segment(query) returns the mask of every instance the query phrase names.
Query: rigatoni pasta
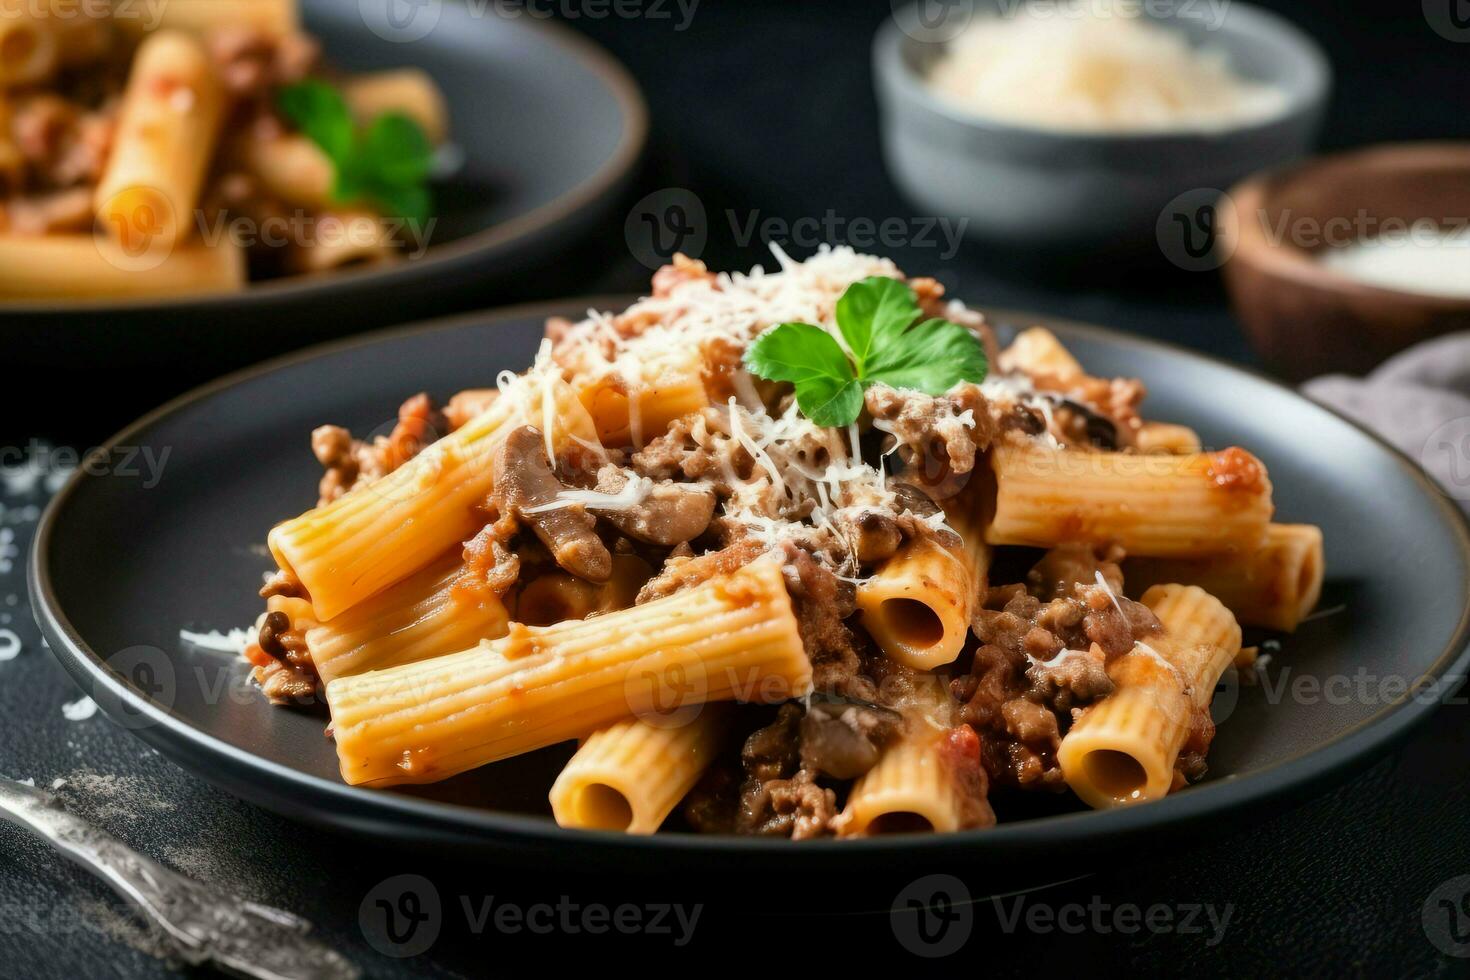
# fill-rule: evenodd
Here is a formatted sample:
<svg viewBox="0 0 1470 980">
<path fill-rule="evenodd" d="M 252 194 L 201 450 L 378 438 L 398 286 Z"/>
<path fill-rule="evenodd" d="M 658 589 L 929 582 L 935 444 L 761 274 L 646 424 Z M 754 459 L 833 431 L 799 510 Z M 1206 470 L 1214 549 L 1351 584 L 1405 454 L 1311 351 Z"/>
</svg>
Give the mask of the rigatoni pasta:
<svg viewBox="0 0 1470 980">
<path fill-rule="evenodd" d="M 494 453 L 518 410 L 538 419 L 547 415 L 559 423 L 546 436 L 555 445 L 590 437 L 590 425 L 567 384 L 556 381 L 525 389 L 526 404 L 518 409 L 512 399 L 498 399 L 485 411 L 390 474 L 331 503 L 277 526 L 269 535 L 270 550 L 282 569 L 289 572 L 307 589 L 320 620 L 327 621 L 425 566 L 448 548 L 473 534 L 480 519 L 477 509 L 492 487 Z"/>
<path fill-rule="evenodd" d="M 318 676 L 324 684 L 339 677 L 411 663 L 462 650 L 506 633 L 510 618 L 499 596 L 474 580 L 457 547 L 443 558 L 365 602 L 306 631 L 305 640 Z"/>
<path fill-rule="evenodd" d="M 648 834 L 655 833 L 717 756 L 734 722 L 733 707 L 725 703 L 703 704 L 695 717 L 672 724 L 659 724 L 640 718 L 623 719 L 586 737 L 551 788 L 550 801 L 555 818 L 560 826 Z"/>
<path fill-rule="evenodd" d="M 1130 559 L 1124 566 L 1130 587 L 1141 590 L 1157 584 L 1178 583 L 1198 585 L 1217 597 L 1242 623 L 1290 632 L 1319 604 L 1325 569 L 1322 531 L 1313 525 L 1271 523 L 1264 538 L 1256 548 L 1240 553 L 1196 559 Z"/>
<path fill-rule="evenodd" d="M 442 93 L 421 68 L 341 76 L 322 69 L 319 44 L 301 31 L 296 0 L 170 0 L 144 12 L 55 0 L 35 0 L 0 10 L 0 249 L 78 256 L 32 279 L 18 271 L 0 276 L 0 299 L 128 298 L 234 291 L 250 276 L 321 273 L 351 265 L 418 256 L 431 243 L 435 147 L 448 138 L 449 120 Z M 86 255 L 74 246 L 88 237 L 96 242 Z"/>
<path fill-rule="evenodd" d="M 246 285 L 246 258 L 243 250 L 227 240 L 212 248 L 194 243 L 151 257 L 128 256 L 118 245 L 91 235 L 58 234 L 34 237 L 0 235 L 0 293 L 16 298 L 37 299 L 121 297 L 155 297 L 241 290 Z"/>
<path fill-rule="evenodd" d="M 1163 625 L 1166 634 L 1156 644 L 1139 643 L 1110 669 L 1118 689 L 1097 705 L 1087 710 L 1062 741 L 1057 757 L 1069 786 L 1090 805 L 1103 808 L 1161 798 L 1175 785 L 1179 753 L 1195 728 L 1214 729 L 1207 713 L 1216 683 L 1241 650 L 1241 629 L 1232 615 L 1217 599 L 1196 586 L 1166 585 L 1152 587 L 1141 599 Z"/>
<path fill-rule="evenodd" d="M 641 834 L 666 828 L 804 839 L 982 828 L 994 821 L 993 797 L 1070 788 L 1083 803 L 1102 808 L 1160 799 L 1203 776 L 1214 731 L 1208 712 L 1217 680 L 1240 659 L 1242 620 L 1290 629 L 1318 599 L 1324 566 L 1318 529 L 1276 521 L 1266 465 L 1241 448 L 1202 449 L 1194 432 L 1143 418 L 1141 381 L 1091 377 L 1051 331 L 1027 330 L 990 365 L 996 340 L 982 317 L 883 260 L 834 247 L 772 273 L 717 275 L 683 255 L 655 275 L 651 295 L 624 311 L 551 322 L 532 367 L 437 402 L 425 392 L 403 401 L 391 433 L 362 440 L 331 424 L 312 433 L 312 450 L 325 468 L 316 507 L 272 529 L 268 612 L 248 653 L 273 701 L 315 691 L 327 701 L 343 780 L 370 788 L 437 781 L 520 754 L 578 742 L 548 794 L 550 815 L 563 826 Z"/>
<path fill-rule="evenodd" d="M 687 592 L 599 618 L 538 628 L 517 626 L 503 639 L 441 658 L 334 680 L 326 686 L 343 776 L 348 783 L 381 785 L 435 781 L 471 768 L 588 733 L 625 716 L 654 715 L 724 700 L 779 701 L 807 694 L 811 687 L 811 672 L 777 562 L 759 561 Z"/>
<path fill-rule="evenodd" d="M 1262 541 L 1273 512 L 1270 482 L 1263 465 L 1243 449 L 1183 455 L 1133 455 L 1031 445 L 996 447 L 991 460 L 997 483 L 995 514 L 986 536 L 990 544 L 1050 547 L 1069 542 L 1118 543 L 1131 554 L 1153 557 L 1189 557 L 1254 550 Z"/>
<path fill-rule="evenodd" d="M 128 254 L 170 249 L 188 236 L 211 153 L 218 138 L 224 114 L 224 91 L 201 41 L 186 33 L 166 31 L 149 36 L 138 49 L 124 96 L 108 164 L 94 193 L 99 224 L 117 239 Z"/>
</svg>

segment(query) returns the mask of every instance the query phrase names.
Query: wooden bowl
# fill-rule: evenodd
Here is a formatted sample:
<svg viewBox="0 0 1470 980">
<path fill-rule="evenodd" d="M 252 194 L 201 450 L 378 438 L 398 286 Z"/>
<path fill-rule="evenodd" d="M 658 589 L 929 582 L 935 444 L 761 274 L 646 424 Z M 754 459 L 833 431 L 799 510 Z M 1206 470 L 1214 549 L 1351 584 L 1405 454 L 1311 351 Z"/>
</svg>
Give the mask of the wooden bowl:
<svg viewBox="0 0 1470 980">
<path fill-rule="evenodd" d="M 1453 229 L 1470 219 L 1470 143 L 1419 143 L 1382 146 L 1308 161 L 1299 165 L 1253 177 L 1233 188 L 1227 196 L 1234 206 L 1220 209 L 1220 247 L 1227 258 L 1222 270 L 1236 312 L 1267 369 L 1296 381 L 1327 372 L 1365 373 L 1392 354 L 1424 339 L 1470 327 L 1470 298 L 1439 297 L 1369 285 L 1330 271 L 1316 256 L 1322 250 L 1428 218 Z"/>
</svg>

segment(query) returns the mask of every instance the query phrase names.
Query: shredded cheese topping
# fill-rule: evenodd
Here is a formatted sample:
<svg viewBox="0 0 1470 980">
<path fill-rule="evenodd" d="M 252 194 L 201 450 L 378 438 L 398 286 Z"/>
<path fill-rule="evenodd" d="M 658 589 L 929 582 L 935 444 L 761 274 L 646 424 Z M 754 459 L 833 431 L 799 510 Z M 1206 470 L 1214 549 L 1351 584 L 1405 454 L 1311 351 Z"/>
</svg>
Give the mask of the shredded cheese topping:
<svg viewBox="0 0 1470 980">
<path fill-rule="evenodd" d="M 615 493 L 608 493 L 589 489 L 571 488 L 560 491 L 555 500 L 526 509 L 524 513 L 533 514 L 562 509 L 580 504 L 588 508 L 611 511 L 628 510 L 642 503 L 651 493 L 655 485 L 653 480 L 643 476 L 633 475 L 622 488 Z"/>
</svg>

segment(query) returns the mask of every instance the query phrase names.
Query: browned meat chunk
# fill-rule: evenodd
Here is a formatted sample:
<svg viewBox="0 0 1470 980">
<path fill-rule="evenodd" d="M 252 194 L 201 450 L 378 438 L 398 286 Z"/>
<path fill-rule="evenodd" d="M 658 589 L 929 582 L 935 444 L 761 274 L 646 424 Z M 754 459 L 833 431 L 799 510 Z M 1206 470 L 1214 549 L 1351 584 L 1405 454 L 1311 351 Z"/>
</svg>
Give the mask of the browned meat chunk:
<svg viewBox="0 0 1470 980">
<path fill-rule="evenodd" d="M 876 509 L 863 509 L 856 512 L 839 512 L 836 516 L 834 522 L 845 539 L 849 542 L 858 561 L 864 564 L 877 564 L 892 556 L 902 544 L 903 533 L 898 521 L 889 513 Z"/>
<path fill-rule="evenodd" d="M 605 508 L 593 506 L 590 510 L 628 536 L 644 542 L 669 548 L 691 540 L 705 531 L 713 516 L 716 498 L 713 490 L 707 486 L 665 481 L 653 486 L 646 498 L 629 508 Z M 609 464 L 598 471 L 596 490 L 614 495 L 625 488 L 629 478 L 629 472 L 615 465 Z"/>
<path fill-rule="evenodd" d="M 495 488 L 491 498 L 500 514 L 512 516 L 524 526 L 529 526 L 560 567 L 579 577 L 594 582 L 605 582 L 611 574 L 611 554 L 595 532 L 595 520 L 582 505 L 573 503 L 545 509 L 546 505 L 557 503 L 564 486 L 557 477 L 547 456 L 542 434 L 531 426 L 520 426 L 511 432 L 496 454 L 494 464 Z"/>
<path fill-rule="evenodd" d="M 744 538 L 718 551 L 691 558 L 670 558 L 660 573 L 648 581 L 639 592 L 637 602 L 641 604 L 670 595 L 743 567 L 764 553 L 767 549 L 754 539 Z"/>
<path fill-rule="evenodd" d="M 799 736 L 801 766 L 805 769 L 839 779 L 853 779 L 865 773 L 877 763 L 884 747 L 891 743 L 902 729 L 902 716 L 896 713 L 853 704 L 830 704 L 814 700 L 801 720 Z"/>
<path fill-rule="evenodd" d="M 742 748 L 742 764 L 746 775 L 741 787 L 739 809 L 735 824 L 737 832 L 765 836 L 786 836 L 796 840 L 827 835 L 836 812 L 835 792 L 817 785 L 813 773 L 800 767 L 798 732 L 802 713 L 798 705 L 786 704 L 780 709 L 776 721 L 752 734 Z"/>
<path fill-rule="evenodd" d="M 354 439 L 346 428 L 333 425 L 320 426 L 312 432 L 311 441 L 313 453 L 326 471 L 319 485 L 319 506 L 330 503 L 359 486 L 369 483 L 393 471 L 416 455 L 446 432 L 449 425 L 426 394 L 421 393 L 408 399 L 400 406 L 395 426 L 388 436 L 378 436 L 370 442 Z"/>
<path fill-rule="evenodd" d="M 498 595 L 503 595 L 517 583 L 522 565 L 519 555 L 509 548 L 509 542 L 517 532 L 517 524 L 513 517 L 505 514 L 488 524 L 470 540 L 465 542 L 462 554 L 465 564 L 463 573 L 458 584 L 465 589 L 486 588 Z"/>
<path fill-rule="evenodd" d="M 965 474 L 973 469 L 976 453 L 990 445 L 995 427 L 985 398 L 977 384 L 962 384 L 946 395 L 933 397 L 914 391 L 901 391 L 882 385 L 873 385 L 865 393 L 865 404 L 875 427 L 888 434 L 909 470 L 919 475 L 926 485 L 937 485 L 949 474 Z"/>
<path fill-rule="evenodd" d="M 991 780 L 1007 784 L 1060 789 L 1063 784 L 1055 752 L 1076 711 L 1111 692 L 1113 685 L 1105 670 L 1109 661 L 1130 651 L 1138 640 L 1155 635 L 1162 629 L 1149 609 L 1116 594 L 1122 580 L 1113 555 L 1101 559 L 1088 549 L 1064 548 L 1048 553 L 1030 572 L 1031 593 L 1018 586 L 992 589 L 985 608 L 977 612 L 973 628 L 982 644 L 974 653 L 969 673 L 953 680 L 950 690 L 961 703 L 959 719 L 973 727 L 982 739 L 982 758 Z"/>
</svg>

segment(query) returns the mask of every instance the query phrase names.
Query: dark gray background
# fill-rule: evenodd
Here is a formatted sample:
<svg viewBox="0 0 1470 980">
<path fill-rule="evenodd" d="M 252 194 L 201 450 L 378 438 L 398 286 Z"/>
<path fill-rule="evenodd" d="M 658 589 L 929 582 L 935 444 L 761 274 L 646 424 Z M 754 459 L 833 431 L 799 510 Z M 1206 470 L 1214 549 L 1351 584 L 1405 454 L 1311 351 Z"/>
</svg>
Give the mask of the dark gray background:
<svg viewBox="0 0 1470 980">
<path fill-rule="evenodd" d="M 1444 955 L 1470 928 L 1470 834 L 1470 711 L 1458 697 L 1402 748 L 1319 800 L 1242 825 L 1203 827 L 1195 848 L 1137 855 L 1124 864 L 1086 854 L 1063 856 L 1071 873 L 996 879 L 955 867 L 899 867 L 856 875 L 753 880 L 737 874 L 691 880 L 670 867 L 648 867 L 646 875 L 555 875 L 414 856 L 380 840 L 365 848 L 241 804 L 180 771 L 103 718 L 67 722 L 61 708 L 78 694 L 42 647 L 26 608 L 22 564 L 8 552 L 24 551 L 45 486 L 15 495 L 0 485 L 0 523 L 16 540 L 0 535 L 0 627 L 17 633 L 23 652 L 0 666 L 0 771 L 44 785 L 64 778 L 59 794 L 79 812 L 168 864 L 242 894 L 304 914 L 373 975 L 490 975 L 526 969 L 526 957 L 596 952 L 608 938 L 568 930 L 473 933 L 460 900 L 530 907 L 566 898 L 582 907 L 675 902 L 703 904 L 692 943 L 680 949 L 669 935 L 619 934 L 617 966 L 658 970 L 666 954 L 694 949 L 728 967 L 766 974 L 825 969 L 855 952 L 865 961 L 907 955 L 888 910 L 903 889 L 929 873 L 956 873 L 974 900 L 968 946 L 945 967 L 1004 974 L 1083 966 L 1108 971 L 1460 975 L 1470 961 Z M 762 218 L 913 216 L 885 175 L 878 155 L 867 43 L 889 4 L 702 0 L 685 32 L 673 5 L 669 19 L 626 20 L 581 16 L 569 22 L 607 46 L 643 84 L 653 115 L 653 152 L 635 199 L 666 188 L 695 193 L 709 219 L 705 256 L 714 267 L 734 268 L 768 260 L 757 246 L 735 243 L 726 211 L 743 225 L 757 208 Z M 1332 148 L 1398 139 L 1470 137 L 1470 44 L 1451 44 L 1429 29 L 1416 0 L 1370 3 L 1271 0 L 1326 45 L 1337 72 L 1337 92 L 1323 143 Z M 909 273 L 938 275 L 958 293 L 985 305 L 1035 309 L 1178 341 L 1236 360 L 1251 357 L 1212 277 L 1198 274 L 1122 281 L 1100 269 L 1088 282 L 1055 282 L 968 245 L 949 260 L 924 247 L 886 248 Z M 168 968 L 145 952 L 158 946 L 106 892 L 9 829 L 0 829 L 0 975 L 8 977 L 157 976 Z M 127 422 L 66 389 L 66 378 L 6 378 L 30 407 L 0 420 L 6 447 L 38 434 L 97 439 Z M 373 899 L 429 892 L 422 882 L 383 881 L 404 872 L 426 876 L 442 905 L 440 936 L 425 954 L 401 959 L 382 957 L 369 942 L 382 937 Z M 617 227 L 579 254 L 589 292 L 638 289 L 647 279 Z M 1157 904 L 1182 918 L 1194 904 L 1231 916 L 1222 940 L 1181 930 L 1120 932 L 1112 913 Z M 989 896 L 1083 875 L 1018 897 L 1024 908 L 1102 907 L 1104 928 L 1004 928 L 1018 898 Z M 530 280 L 506 300 L 545 294 Z"/>
</svg>

